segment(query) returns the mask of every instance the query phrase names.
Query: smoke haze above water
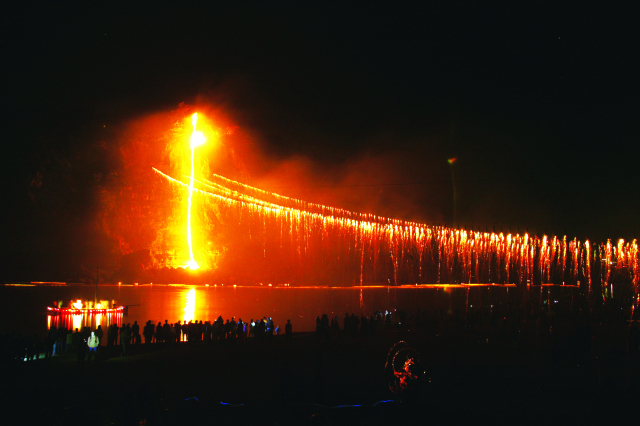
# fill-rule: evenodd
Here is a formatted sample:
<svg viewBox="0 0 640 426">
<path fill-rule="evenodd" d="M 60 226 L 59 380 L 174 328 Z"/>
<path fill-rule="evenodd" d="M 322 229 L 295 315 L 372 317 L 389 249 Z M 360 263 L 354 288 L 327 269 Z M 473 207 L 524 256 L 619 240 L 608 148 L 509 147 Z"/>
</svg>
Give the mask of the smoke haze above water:
<svg viewBox="0 0 640 426">
<path fill-rule="evenodd" d="M 174 112 L 183 101 L 190 107 L 206 105 L 219 113 L 237 136 L 211 171 L 295 198 L 359 211 L 435 224 L 453 223 L 453 179 L 456 183 L 456 221 L 461 226 L 485 229 L 556 233 L 598 240 L 637 237 L 638 177 L 637 78 L 628 63 L 639 36 L 631 14 L 616 8 L 526 6 L 496 9 L 464 5 L 372 7 L 288 4 L 274 5 L 192 5 L 177 9 L 131 7 L 125 11 L 94 6 L 75 10 L 43 7 L 26 13 L 17 5 L 3 17 L 7 66 L 12 77 L 5 89 L 2 173 L 4 208 L 3 280 L 73 279 L 94 274 L 94 269 L 113 247 L 113 242 L 94 227 L 100 204 L 99 189 L 109 176 L 123 167 L 120 146 L 128 124 Z M 447 159 L 457 157 L 452 174 Z"/>
</svg>

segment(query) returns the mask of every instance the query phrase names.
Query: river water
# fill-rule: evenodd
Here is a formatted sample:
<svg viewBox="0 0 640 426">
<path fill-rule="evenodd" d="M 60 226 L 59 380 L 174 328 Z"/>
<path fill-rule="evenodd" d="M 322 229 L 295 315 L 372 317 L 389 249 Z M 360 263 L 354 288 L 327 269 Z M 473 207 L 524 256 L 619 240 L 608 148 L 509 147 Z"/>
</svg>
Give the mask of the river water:
<svg viewBox="0 0 640 426">
<path fill-rule="evenodd" d="M 331 318 L 337 315 L 341 323 L 345 313 L 363 315 L 370 315 L 377 310 L 384 311 L 402 310 L 407 311 L 442 309 L 446 311 L 465 310 L 465 306 L 474 305 L 485 306 L 515 301 L 515 288 L 495 286 L 453 287 L 414 286 L 392 287 L 267 287 L 255 286 L 247 287 L 176 285 L 100 285 L 97 290 L 91 285 L 28 286 L 0 285 L 0 332 L 11 330 L 21 333 L 35 333 L 43 337 L 48 328 L 61 322 L 66 326 L 76 328 L 86 325 L 94 328 L 100 323 L 104 330 L 111 322 L 144 324 L 148 320 L 155 322 L 193 320 L 213 321 L 220 315 L 225 319 L 232 317 L 246 321 L 272 316 L 275 324 L 283 328 L 288 318 L 292 321 L 294 331 L 314 331 L 316 317 L 326 313 Z M 53 316 L 47 314 L 47 306 L 53 306 L 54 301 L 62 300 L 64 308 L 73 300 L 79 299 L 93 301 L 97 292 L 97 300 L 115 301 L 119 305 L 130 305 L 127 315 L 99 315 Z"/>
</svg>

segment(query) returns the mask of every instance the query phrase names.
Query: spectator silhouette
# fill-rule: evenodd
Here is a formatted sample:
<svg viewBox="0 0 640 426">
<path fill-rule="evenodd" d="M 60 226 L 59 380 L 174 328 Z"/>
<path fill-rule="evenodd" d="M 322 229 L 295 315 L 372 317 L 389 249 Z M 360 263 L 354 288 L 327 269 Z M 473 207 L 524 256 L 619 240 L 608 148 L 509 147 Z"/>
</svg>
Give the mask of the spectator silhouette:
<svg viewBox="0 0 640 426">
<path fill-rule="evenodd" d="M 292 325 L 290 321 L 288 318 L 287 323 L 285 326 L 285 337 L 286 341 L 291 341 L 292 339 Z"/>
</svg>

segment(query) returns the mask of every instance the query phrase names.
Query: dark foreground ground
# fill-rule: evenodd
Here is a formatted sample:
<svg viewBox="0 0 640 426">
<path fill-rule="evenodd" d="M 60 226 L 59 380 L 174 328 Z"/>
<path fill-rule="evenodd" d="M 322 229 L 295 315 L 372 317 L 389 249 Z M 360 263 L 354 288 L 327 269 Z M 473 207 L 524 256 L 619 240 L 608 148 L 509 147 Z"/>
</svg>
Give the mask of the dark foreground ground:
<svg viewBox="0 0 640 426">
<path fill-rule="evenodd" d="M 639 400 L 637 366 L 631 361 L 624 345 L 625 328 L 617 327 L 618 339 L 609 338 L 613 329 L 594 330 L 589 349 L 576 340 L 573 328 L 548 333 L 533 325 L 522 325 L 513 333 L 482 329 L 401 330 L 397 328 L 380 328 L 375 336 L 334 336 L 327 342 L 321 341 L 312 333 L 295 334 L 291 343 L 280 337 L 262 343 L 249 339 L 243 347 L 223 341 L 205 344 L 139 348 L 137 354 L 121 357 L 103 346 L 97 360 L 79 367 L 74 353 L 49 359 L 3 365 L 2 424 L 83 425 L 137 424 L 182 425 L 218 424 L 239 425 L 325 425 L 479 424 L 602 424 L 636 419 Z M 416 350 L 428 373 L 412 394 L 391 393 L 384 367 L 387 355 L 393 343 L 404 340 Z"/>
</svg>

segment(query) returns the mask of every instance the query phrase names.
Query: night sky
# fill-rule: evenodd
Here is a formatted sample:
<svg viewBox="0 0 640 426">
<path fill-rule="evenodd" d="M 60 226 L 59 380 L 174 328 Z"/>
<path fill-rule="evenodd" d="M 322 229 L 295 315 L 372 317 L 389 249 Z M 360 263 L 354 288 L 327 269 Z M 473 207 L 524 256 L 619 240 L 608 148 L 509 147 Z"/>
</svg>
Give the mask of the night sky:
<svg viewBox="0 0 640 426">
<path fill-rule="evenodd" d="M 175 110 L 181 102 L 218 108 L 247 136 L 243 147 L 236 147 L 249 174 L 227 170 L 228 177 L 298 198 L 393 217 L 449 226 L 455 222 L 452 176 L 456 183 L 456 225 L 470 229 L 555 234 L 597 240 L 637 237 L 639 200 L 638 9 L 557 2 L 549 8 L 532 1 L 529 6 L 490 6 L 461 2 L 348 5 L 316 2 L 237 2 L 160 6 L 150 2 L 119 7 L 18 4 L 2 8 L 3 118 L 0 280 L 67 280 L 95 270 L 102 236 L 91 224 L 97 208 L 95 182 L 119 168 L 117 147 L 123 125 L 144 116 Z M 457 158 L 452 167 L 446 159 Z"/>
</svg>

